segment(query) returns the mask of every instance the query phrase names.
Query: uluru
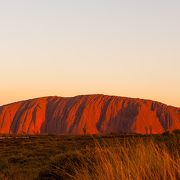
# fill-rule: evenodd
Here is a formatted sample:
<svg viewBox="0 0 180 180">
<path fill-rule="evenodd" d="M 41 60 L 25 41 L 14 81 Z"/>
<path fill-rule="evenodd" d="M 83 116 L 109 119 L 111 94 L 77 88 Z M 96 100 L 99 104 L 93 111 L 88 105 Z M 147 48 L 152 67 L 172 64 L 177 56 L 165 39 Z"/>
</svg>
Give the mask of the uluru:
<svg viewBox="0 0 180 180">
<path fill-rule="evenodd" d="M 114 133 L 119 134 L 123 133 L 158 134 L 162 133 L 166 131 L 171 131 L 176 129 L 180 129 L 180 108 L 169 106 L 155 101 L 123 97 L 102 95 L 81 95 L 83 96 L 69 97 L 46 97 L 28 100 L 14 103 L 0 107 L 0 134 L 41 134 L 45 133 L 62 134 L 81 134 L 85 133 L 90 134 L 100 134 L 98 133 L 107 134 Z"/>
</svg>

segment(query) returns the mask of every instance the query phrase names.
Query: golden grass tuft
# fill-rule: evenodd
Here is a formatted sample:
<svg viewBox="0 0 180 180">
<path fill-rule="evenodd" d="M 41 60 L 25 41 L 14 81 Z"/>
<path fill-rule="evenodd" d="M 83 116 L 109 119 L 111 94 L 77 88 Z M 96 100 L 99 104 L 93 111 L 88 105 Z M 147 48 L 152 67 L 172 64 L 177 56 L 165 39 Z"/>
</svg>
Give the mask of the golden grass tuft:
<svg viewBox="0 0 180 180">
<path fill-rule="evenodd" d="M 83 179 L 92 180 L 117 180 L 121 179 L 136 180 L 155 179 L 164 180 L 172 180 L 180 178 L 180 156 L 177 150 L 178 149 L 174 149 L 173 153 L 169 151 L 168 147 L 164 143 L 160 144 L 157 144 L 151 141 L 146 142 L 139 140 L 134 140 L 134 142 L 125 142 L 124 144 L 112 141 L 110 144 L 105 143 L 101 146 L 97 141 L 95 148 L 87 149 L 86 154 L 83 158 L 80 159 L 81 165 L 76 164 L 72 164 L 72 167 L 74 174 L 69 176 L 71 180 L 72 179 L 85 180 Z"/>
</svg>

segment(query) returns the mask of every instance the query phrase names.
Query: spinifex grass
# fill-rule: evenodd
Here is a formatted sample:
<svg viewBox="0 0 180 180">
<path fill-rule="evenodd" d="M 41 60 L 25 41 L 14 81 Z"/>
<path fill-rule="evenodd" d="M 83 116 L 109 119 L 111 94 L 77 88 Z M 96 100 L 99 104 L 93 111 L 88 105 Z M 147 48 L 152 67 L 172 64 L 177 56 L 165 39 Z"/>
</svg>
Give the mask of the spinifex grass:
<svg viewBox="0 0 180 180">
<path fill-rule="evenodd" d="M 10 137 L 0 138 L 0 179 L 13 179 L 17 180 L 22 179 L 83 179 L 113 179 L 169 179 L 180 179 L 180 133 L 173 133 L 175 134 L 153 135 L 122 135 L 118 136 L 114 135 L 106 136 L 102 136 L 98 135 L 94 136 L 68 136 L 48 135 L 36 136 L 18 137 L 14 136 Z"/>
<path fill-rule="evenodd" d="M 88 154 L 82 159 L 81 169 L 77 166 L 72 166 L 74 169 L 74 174 L 73 179 L 96 179 L 101 180 L 109 179 L 113 180 L 124 179 L 160 179 L 158 180 L 165 179 L 172 180 L 180 178 L 180 155 L 177 149 L 174 149 L 173 154 L 164 143 L 157 144 L 152 141 L 148 143 L 141 140 L 137 141 L 138 140 L 131 141 L 124 144 L 112 141 L 110 144 L 101 145 L 97 144 L 95 148 L 88 151 Z"/>
</svg>

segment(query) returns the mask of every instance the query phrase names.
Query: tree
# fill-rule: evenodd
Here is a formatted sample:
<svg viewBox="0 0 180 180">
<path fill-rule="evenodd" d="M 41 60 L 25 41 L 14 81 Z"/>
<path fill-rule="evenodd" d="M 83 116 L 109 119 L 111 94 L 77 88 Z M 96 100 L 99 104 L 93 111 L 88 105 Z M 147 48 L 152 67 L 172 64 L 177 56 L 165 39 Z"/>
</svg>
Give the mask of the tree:
<svg viewBox="0 0 180 180">
<path fill-rule="evenodd" d="M 87 129 L 85 125 L 83 128 L 83 132 L 85 136 L 86 135 Z"/>
<path fill-rule="evenodd" d="M 152 126 L 149 127 L 150 133 L 151 135 L 152 133 Z"/>
<path fill-rule="evenodd" d="M 148 134 L 148 129 L 146 125 L 145 128 L 146 134 Z"/>
</svg>

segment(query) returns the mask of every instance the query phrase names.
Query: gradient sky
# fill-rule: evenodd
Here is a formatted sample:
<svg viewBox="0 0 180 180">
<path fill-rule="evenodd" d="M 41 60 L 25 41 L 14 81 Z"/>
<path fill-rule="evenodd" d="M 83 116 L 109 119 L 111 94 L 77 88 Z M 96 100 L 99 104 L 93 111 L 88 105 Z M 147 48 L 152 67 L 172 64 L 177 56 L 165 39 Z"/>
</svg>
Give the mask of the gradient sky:
<svg viewBox="0 0 180 180">
<path fill-rule="evenodd" d="M 152 99 L 176 106 L 180 107 L 180 0 L 153 0 L 149 1 L 141 0 L 49 0 L 0 0 L 0 75 L 1 79 L 0 84 L 0 104 L 4 104 L 20 100 L 51 95 L 64 96 L 72 96 L 82 94 L 93 94 L 95 93 Z"/>
</svg>

